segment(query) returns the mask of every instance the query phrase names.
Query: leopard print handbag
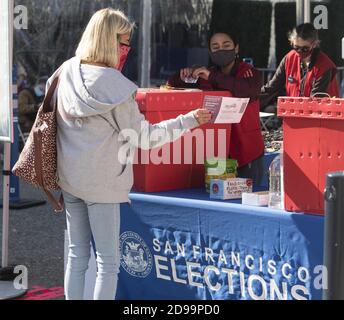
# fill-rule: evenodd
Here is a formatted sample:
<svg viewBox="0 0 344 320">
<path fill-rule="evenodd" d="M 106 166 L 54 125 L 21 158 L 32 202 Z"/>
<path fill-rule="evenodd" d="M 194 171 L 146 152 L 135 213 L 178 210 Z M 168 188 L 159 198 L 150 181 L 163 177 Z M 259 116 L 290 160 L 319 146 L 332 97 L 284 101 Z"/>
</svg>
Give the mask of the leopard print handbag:
<svg viewBox="0 0 344 320">
<path fill-rule="evenodd" d="M 53 96 L 58 83 L 58 75 L 53 81 L 38 111 L 35 121 L 28 138 L 18 160 L 12 169 L 12 173 L 35 187 L 41 188 L 46 194 L 56 213 L 64 211 L 64 203 L 62 193 L 59 200 L 56 200 L 51 191 L 60 189 L 57 183 L 57 151 L 56 144 L 57 122 L 56 117 L 57 101 L 52 103 Z"/>
</svg>

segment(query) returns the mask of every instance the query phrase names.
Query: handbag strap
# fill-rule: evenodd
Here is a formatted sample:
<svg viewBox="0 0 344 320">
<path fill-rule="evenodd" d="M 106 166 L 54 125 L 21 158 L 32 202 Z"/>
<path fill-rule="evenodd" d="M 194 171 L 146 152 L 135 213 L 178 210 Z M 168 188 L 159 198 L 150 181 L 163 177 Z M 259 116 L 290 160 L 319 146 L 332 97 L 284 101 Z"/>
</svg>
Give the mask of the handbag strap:
<svg viewBox="0 0 344 320">
<path fill-rule="evenodd" d="M 64 211 L 64 200 L 62 192 L 59 199 L 60 200 L 56 200 L 52 193 L 50 191 L 43 188 L 44 191 L 53 207 L 55 213 L 60 213 Z"/>
<path fill-rule="evenodd" d="M 47 112 L 52 111 L 51 108 L 51 101 L 54 94 L 59 80 L 59 76 L 56 76 L 50 86 L 47 93 L 44 98 L 43 103 L 43 112 Z"/>
</svg>

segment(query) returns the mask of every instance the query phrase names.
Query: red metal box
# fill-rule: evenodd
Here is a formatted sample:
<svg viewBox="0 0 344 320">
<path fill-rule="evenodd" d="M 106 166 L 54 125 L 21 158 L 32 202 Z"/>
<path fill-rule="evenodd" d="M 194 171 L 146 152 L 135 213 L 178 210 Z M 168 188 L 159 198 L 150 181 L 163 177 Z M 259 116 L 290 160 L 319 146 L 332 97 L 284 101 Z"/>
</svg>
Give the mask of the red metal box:
<svg viewBox="0 0 344 320">
<path fill-rule="evenodd" d="M 284 177 L 285 199 L 285 209 L 289 211 L 324 214 L 324 199 L 323 194 L 325 186 L 327 173 L 340 170 L 344 170 L 344 99 L 314 98 L 300 98 L 280 97 L 278 101 L 278 116 L 283 118 L 284 142 Z"/>
<path fill-rule="evenodd" d="M 146 192 L 155 192 L 178 189 L 203 187 L 205 172 L 203 162 L 196 161 L 198 155 L 203 154 L 202 158 L 217 156 L 219 151 L 218 140 L 219 130 L 222 129 L 221 136 L 226 138 L 221 150 L 225 155 L 229 155 L 229 149 L 231 129 L 231 124 L 208 124 L 200 127 L 203 137 L 204 149 L 200 148 L 196 140 L 192 135 L 196 135 L 195 130 L 193 130 L 172 143 L 165 144 L 163 147 L 153 149 L 149 151 L 138 149 L 136 158 L 138 163 L 134 164 L 134 190 Z M 181 114 L 185 114 L 193 110 L 200 108 L 203 104 L 204 96 L 208 95 L 225 96 L 230 96 L 229 92 L 221 91 L 177 90 L 140 89 L 137 94 L 136 99 L 139 106 L 140 110 L 148 121 L 154 124 L 169 119 L 174 118 Z M 157 158 L 159 154 L 163 154 L 163 150 L 169 152 L 169 163 L 159 163 L 152 161 L 152 157 Z M 187 150 L 183 150 L 187 139 L 191 139 L 192 142 Z M 206 151 L 209 146 L 212 152 Z M 180 160 L 177 164 L 175 158 Z M 209 129 L 213 129 L 213 134 Z"/>
</svg>

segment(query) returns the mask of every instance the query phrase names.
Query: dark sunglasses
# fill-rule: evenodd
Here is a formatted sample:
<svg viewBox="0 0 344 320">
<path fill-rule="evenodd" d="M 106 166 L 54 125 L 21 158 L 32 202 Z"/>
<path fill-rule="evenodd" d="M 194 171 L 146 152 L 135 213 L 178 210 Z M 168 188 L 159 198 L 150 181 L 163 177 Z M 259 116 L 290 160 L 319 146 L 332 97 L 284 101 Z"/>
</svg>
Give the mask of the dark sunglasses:
<svg viewBox="0 0 344 320">
<path fill-rule="evenodd" d="M 299 47 L 301 46 L 296 46 L 292 45 L 292 47 L 295 51 L 300 52 L 306 53 L 310 51 L 311 49 L 312 48 L 307 46 Z"/>
</svg>

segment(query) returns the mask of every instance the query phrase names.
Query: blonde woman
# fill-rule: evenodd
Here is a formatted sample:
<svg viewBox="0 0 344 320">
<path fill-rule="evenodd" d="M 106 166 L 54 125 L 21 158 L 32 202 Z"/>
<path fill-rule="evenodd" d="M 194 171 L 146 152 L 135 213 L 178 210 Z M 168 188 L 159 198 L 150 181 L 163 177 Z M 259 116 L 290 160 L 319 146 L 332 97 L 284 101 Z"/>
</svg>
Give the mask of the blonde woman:
<svg viewBox="0 0 344 320">
<path fill-rule="evenodd" d="M 65 291 L 66 299 L 83 299 L 85 278 L 91 248 L 90 244 L 92 235 L 96 246 L 97 276 L 94 294 L 94 299 L 111 300 L 115 298 L 120 261 L 119 252 L 120 212 L 120 203 L 129 202 L 128 195 L 133 183 L 133 173 L 130 161 L 123 161 L 123 150 L 132 150 L 136 146 L 149 148 L 161 145 L 153 141 L 147 142 L 153 130 L 159 129 L 161 141 L 166 142 L 179 137 L 171 133 L 178 128 L 181 135 L 191 129 L 209 121 L 211 117 L 210 113 L 202 108 L 176 118 L 153 125 L 149 124 L 139 110 L 134 98 L 137 87 L 121 74 L 120 70 L 124 63 L 129 49 L 129 40 L 134 27 L 122 12 L 109 8 L 98 11 L 93 15 L 86 28 L 76 51 L 76 56 L 65 62 L 48 81 L 48 88 L 56 76 L 60 78 L 57 91 L 58 111 L 57 115 L 58 129 L 57 140 L 59 185 L 62 189 L 65 201 L 69 247 L 67 267 L 65 277 Z M 137 134 L 138 139 L 129 139 L 122 133 L 129 131 Z M 133 152 L 124 153 L 128 159 Z"/>
</svg>

